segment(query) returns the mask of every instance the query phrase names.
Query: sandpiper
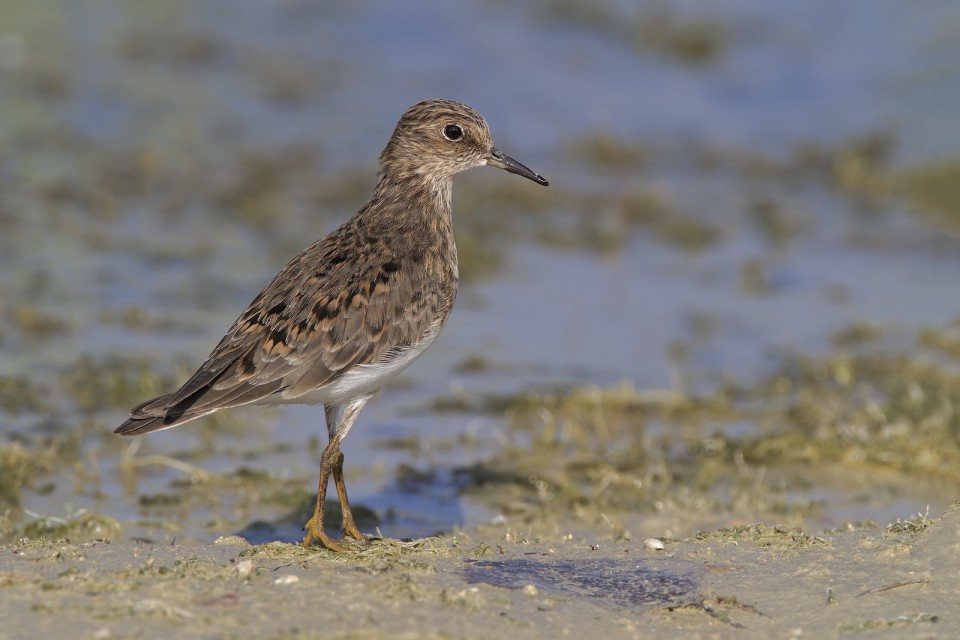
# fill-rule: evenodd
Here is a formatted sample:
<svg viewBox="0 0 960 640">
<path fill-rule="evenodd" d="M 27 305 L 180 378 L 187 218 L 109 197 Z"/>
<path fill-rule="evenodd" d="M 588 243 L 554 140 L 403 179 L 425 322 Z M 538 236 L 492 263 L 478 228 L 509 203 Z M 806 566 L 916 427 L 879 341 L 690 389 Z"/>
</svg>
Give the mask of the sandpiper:
<svg viewBox="0 0 960 640">
<path fill-rule="evenodd" d="M 329 549 L 342 552 L 349 549 L 326 534 L 324 527 L 324 502 L 331 473 L 342 509 L 342 536 L 365 541 L 353 518 L 344 484 L 342 442 L 371 396 L 420 356 L 435 339 L 450 314 L 458 289 L 458 269 L 451 214 L 452 178 L 458 173 L 483 165 L 501 168 L 546 186 L 546 179 L 494 148 L 485 118 L 471 108 L 458 102 L 436 99 L 417 103 L 403 114 L 379 160 L 378 180 L 371 198 L 351 219 L 295 256 L 252 301 L 197 371 L 177 390 L 132 408 L 129 419 L 114 431 L 121 435 L 137 435 L 177 426 L 222 409 L 251 404 L 302 403 L 324 405 L 329 441 L 322 455 L 315 513 L 305 525 L 305 547 L 316 540 Z"/>
</svg>

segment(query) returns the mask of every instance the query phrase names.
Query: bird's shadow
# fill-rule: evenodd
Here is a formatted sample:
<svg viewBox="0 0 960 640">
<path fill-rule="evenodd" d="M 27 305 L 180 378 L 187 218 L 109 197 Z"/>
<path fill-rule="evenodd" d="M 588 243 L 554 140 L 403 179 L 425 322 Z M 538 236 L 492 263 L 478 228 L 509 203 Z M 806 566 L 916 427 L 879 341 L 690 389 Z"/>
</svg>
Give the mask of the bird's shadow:
<svg viewBox="0 0 960 640">
<path fill-rule="evenodd" d="M 255 520 L 235 534 L 254 544 L 262 544 L 276 541 L 289 543 L 302 542 L 304 535 L 304 525 L 314 514 L 315 499 L 309 498 L 289 513 L 273 521 L 263 520 Z M 361 531 L 370 532 L 379 530 L 383 521 L 375 511 L 363 505 L 352 505 L 352 511 L 356 522 Z M 342 526 L 342 512 L 339 504 L 335 501 L 328 501 L 325 507 L 325 530 L 334 538 L 338 537 Z"/>
<path fill-rule="evenodd" d="M 451 473 L 425 476 L 417 483 L 398 483 L 378 493 L 364 497 L 362 502 L 352 502 L 351 507 L 354 518 L 360 530 L 369 536 L 408 539 L 429 537 L 446 533 L 465 520 L 458 489 L 451 481 Z M 276 541 L 294 543 L 302 541 L 304 537 L 304 525 L 313 516 L 316 499 L 310 496 L 288 513 L 274 520 L 254 520 L 235 533 L 252 544 L 262 544 Z M 330 495 L 325 504 L 325 529 L 334 539 L 340 536 L 342 523 L 341 508 L 335 496 Z"/>
</svg>

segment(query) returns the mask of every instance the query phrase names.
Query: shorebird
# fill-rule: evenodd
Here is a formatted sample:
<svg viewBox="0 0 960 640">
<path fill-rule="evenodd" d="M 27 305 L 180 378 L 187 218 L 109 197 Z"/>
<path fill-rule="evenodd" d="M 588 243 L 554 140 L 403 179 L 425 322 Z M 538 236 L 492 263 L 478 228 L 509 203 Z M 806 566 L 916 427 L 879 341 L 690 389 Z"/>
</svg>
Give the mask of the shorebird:
<svg viewBox="0 0 960 640">
<path fill-rule="evenodd" d="M 251 404 L 303 403 L 324 405 L 329 442 L 321 455 L 316 511 L 305 525 L 305 547 L 316 541 L 335 552 L 348 550 L 342 541 L 333 540 L 324 529 L 324 506 L 329 477 L 333 477 L 342 510 L 342 536 L 365 541 L 351 513 L 344 480 L 342 442 L 370 397 L 421 355 L 436 338 L 452 310 L 458 287 L 458 270 L 451 211 L 452 178 L 471 168 L 487 165 L 501 168 L 546 186 L 547 180 L 493 146 L 487 123 L 476 110 L 455 101 L 436 99 L 417 103 L 403 114 L 380 157 L 376 188 L 368 201 L 352 218 L 296 255 L 251 302 L 197 371 L 178 390 L 137 405 L 115 434 L 137 435 L 174 427 L 220 410 Z"/>
</svg>

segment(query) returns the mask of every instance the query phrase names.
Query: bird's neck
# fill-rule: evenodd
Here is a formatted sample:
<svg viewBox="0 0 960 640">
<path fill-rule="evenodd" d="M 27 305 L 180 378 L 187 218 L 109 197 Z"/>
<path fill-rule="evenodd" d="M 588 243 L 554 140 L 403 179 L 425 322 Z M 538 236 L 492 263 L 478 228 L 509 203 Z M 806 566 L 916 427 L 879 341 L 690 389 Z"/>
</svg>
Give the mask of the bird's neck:
<svg viewBox="0 0 960 640">
<path fill-rule="evenodd" d="M 427 175 L 414 171 L 385 173 L 381 170 L 370 204 L 381 203 L 377 206 L 398 206 L 394 203 L 404 203 L 399 207 L 398 214 L 404 216 L 409 224 L 424 224 L 439 231 L 452 232 L 452 178 Z"/>
<path fill-rule="evenodd" d="M 448 295 L 455 296 L 458 278 L 457 251 L 453 231 L 451 208 L 451 191 L 452 179 L 431 180 L 414 173 L 385 175 L 381 172 L 373 195 L 367 204 L 358 214 L 356 222 L 363 231 L 383 239 L 389 239 L 397 253 L 435 273 L 438 280 L 449 284 Z"/>
</svg>

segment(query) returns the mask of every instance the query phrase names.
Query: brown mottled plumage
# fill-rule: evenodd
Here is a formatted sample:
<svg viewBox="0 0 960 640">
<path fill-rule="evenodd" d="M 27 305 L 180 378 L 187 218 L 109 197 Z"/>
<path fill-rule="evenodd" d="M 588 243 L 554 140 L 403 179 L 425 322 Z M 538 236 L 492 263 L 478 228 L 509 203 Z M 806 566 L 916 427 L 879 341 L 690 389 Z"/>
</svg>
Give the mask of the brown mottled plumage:
<svg viewBox="0 0 960 640">
<path fill-rule="evenodd" d="M 453 175 L 481 165 L 497 166 L 546 186 L 548 181 L 494 148 L 483 116 L 464 104 L 446 100 L 429 100 L 414 105 L 401 118 L 380 159 L 378 181 L 372 197 L 353 218 L 294 257 L 244 311 L 199 369 L 179 390 L 138 405 L 115 434 L 134 435 L 173 427 L 222 409 L 255 403 L 323 403 L 330 440 L 322 455 L 316 512 L 306 525 L 305 546 L 316 539 L 332 550 L 345 550 L 324 533 L 323 514 L 328 478 L 332 472 L 343 512 L 343 533 L 358 540 L 365 539 L 353 521 L 343 480 L 340 444 L 370 396 L 419 356 L 438 334 L 453 307 L 458 285 L 457 255 L 451 220 L 451 191 Z"/>
</svg>

